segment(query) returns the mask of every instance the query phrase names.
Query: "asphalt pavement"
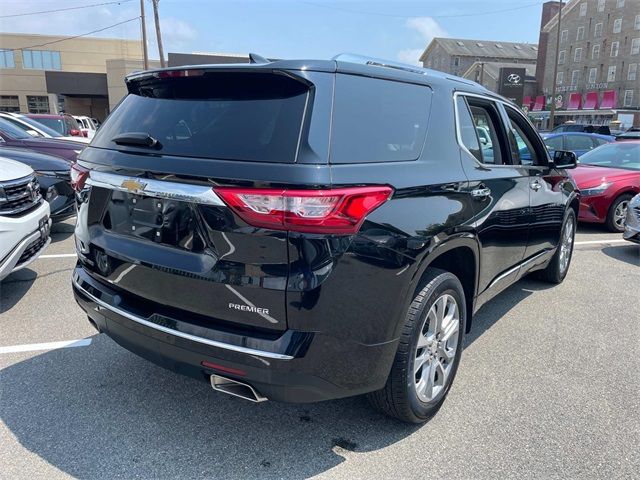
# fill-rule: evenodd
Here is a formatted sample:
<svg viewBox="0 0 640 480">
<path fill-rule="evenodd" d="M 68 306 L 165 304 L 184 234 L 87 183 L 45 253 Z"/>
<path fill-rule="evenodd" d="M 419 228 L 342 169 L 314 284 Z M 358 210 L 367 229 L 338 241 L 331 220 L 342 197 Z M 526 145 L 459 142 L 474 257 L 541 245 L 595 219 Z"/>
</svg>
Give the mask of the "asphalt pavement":
<svg viewBox="0 0 640 480">
<path fill-rule="evenodd" d="M 526 278 L 500 295 L 477 313 L 454 385 L 441 411 L 424 426 L 403 425 L 372 410 L 363 397 L 307 405 L 255 404 L 214 392 L 207 384 L 176 375 L 135 356 L 102 335 L 97 335 L 73 300 L 69 279 L 75 263 L 71 221 L 54 227 L 53 242 L 44 257 L 0 283 L 0 479 L 54 479 L 75 477 L 93 479 L 308 478 L 413 478 L 428 479 L 527 478 L 538 479 L 595 478 L 640 478 L 640 246 L 619 241 L 621 237 L 595 228 L 580 228 L 570 271 L 564 283 L 556 287 Z"/>
</svg>

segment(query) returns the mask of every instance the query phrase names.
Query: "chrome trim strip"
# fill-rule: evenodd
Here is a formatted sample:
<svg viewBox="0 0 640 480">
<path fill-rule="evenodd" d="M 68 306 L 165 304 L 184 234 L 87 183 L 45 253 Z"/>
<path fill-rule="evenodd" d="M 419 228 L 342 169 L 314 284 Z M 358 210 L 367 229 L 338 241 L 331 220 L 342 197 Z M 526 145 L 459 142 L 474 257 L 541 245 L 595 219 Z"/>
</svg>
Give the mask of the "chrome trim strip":
<svg viewBox="0 0 640 480">
<path fill-rule="evenodd" d="M 553 250 L 544 250 L 530 258 L 517 264 L 517 265 L 509 269 L 501 274 L 492 281 L 486 289 L 487 290 L 493 288 L 496 284 L 502 280 L 515 272 L 521 268 L 533 262 L 543 255 L 547 254 Z"/>
<path fill-rule="evenodd" d="M 120 175 L 92 170 L 87 181 L 88 185 L 146 196 L 160 198 L 182 201 L 193 203 L 220 206 L 225 206 L 224 202 L 219 198 L 213 190 L 212 186 L 200 185 Z"/>
<path fill-rule="evenodd" d="M 271 352 L 263 351 L 245 347 L 228 344 L 221 342 L 200 337 L 165 327 L 151 322 L 119 308 L 112 306 L 96 297 L 90 293 L 79 284 L 75 278 L 73 278 L 73 284 L 85 295 L 101 307 L 125 317 L 135 322 L 150 328 L 182 338 L 199 343 L 223 349 L 260 357 L 284 360 L 290 360 L 294 358 L 293 356 Z"/>
</svg>

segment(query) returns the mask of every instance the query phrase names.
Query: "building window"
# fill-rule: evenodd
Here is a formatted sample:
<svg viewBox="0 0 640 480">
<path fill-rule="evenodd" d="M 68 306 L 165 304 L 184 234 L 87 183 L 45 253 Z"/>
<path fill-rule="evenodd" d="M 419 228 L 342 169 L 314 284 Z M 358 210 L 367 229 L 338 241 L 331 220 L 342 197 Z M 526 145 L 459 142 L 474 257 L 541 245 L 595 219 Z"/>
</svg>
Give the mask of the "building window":
<svg viewBox="0 0 640 480">
<path fill-rule="evenodd" d="M 594 37 L 598 38 L 601 37 L 602 37 L 603 23 L 597 23 L 594 28 Z"/>
<path fill-rule="evenodd" d="M 623 102 L 623 106 L 626 107 L 631 107 L 633 102 L 633 95 L 634 91 L 632 90 L 625 90 Z"/>
<path fill-rule="evenodd" d="M 37 50 L 22 50 L 23 68 L 25 69 L 52 70 L 61 70 L 61 60 L 59 51 Z"/>
<path fill-rule="evenodd" d="M 597 68 L 591 68 L 589 71 L 588 83 L 595 83 L 597 80 Z"/>
<path fill-rule="evenodd" d="M 19 96 L 12 96 L 2 95 L 0 98 L 0 111 L 9 112 L 20 112 L 19 101 Z"/>
<path fill-rule="evenodd" d="M 636 55 L 640 53 L 640 38 L 633 38 L 631 42 L 631 55 Z"/>
<path fill-rule="evenodd" d="M 580 9 L 579 14 L 582 18 L 582 16 L 586 16 L 587 10 L 587 3 L 582 3 L 581 5 L 580 3 Z"/>
<path fill-rule="evenodd" d="M 600 54 L 600 46 L 601 45 L 597 44 L 592 47 L 592 59 L 598 59 Z"/>
<path fill-rule="evenodd" d="M 576 40 L 583 40 L 585 36 L 585 28 L 584 26 L 580 26 L 579 28 L 578 26 Z"/>
<path fill-rule="evenodd" d="M 560 71 L 558 72 L 557 73 L 556 80 L 556 84 L 558 85 L 562 85 L 564 80 L 564 72 Z"/>
<path fill-rule="evenodd" d="M 611 51 L 610 56 L 613 57 L 617 57 L 619 52 L 619 42 L 617 41 L 611 43 Z"/>
<path fill-rule="evenodd" d="M 616 66 L 610 66 L 608 67 L 607 76 L 607 82 L 613 82 L 615 81 L 616 73 Z"/>
<path fill-rule="evenodd" d="M 581 62 L 582 58 L 582 48 L 576 48 L 574 52 L 574 62 Z"/>
<path fill-rule="evenodd" d="M 454 57 L 453 59 L 453 63 L 454 67 L 459 67 L 460 63 L 460 58 L 458 57 Z"/>
<path fill-rule="evenodd" d="M 638 65 L 637 63 L 632 63 L 634 64 L 629 64 L 628 69 L 628 73 L 627 80 L 631 81 L 635 81 L 637 77 L 637 73 Z"/>
<path fill-rule="evenodd" d="M 635 30 L 640 30 L 640 14 L 635 16 L 634 27 Z"/>
<path fill-rule="evenodd" d="M 561 36 L 560 41 L 561 43 L 565 43 L 568 39 L 568 30 L 562 30 L 561 32 Z"/>
<path fill-rule="evenodd" d="M 572 72 L 571 81 L 571 85 L 573 86 L 578 84 L 580 71 L 578 70 L 573 70 Z"/>
<path fill-rule="evenodd" d="M 625 0 L 617 0 L 616 5 L 617 8 L 621 8 L 624 7 L 625 3 Z"/>
<path fill-rule="evenodd" d="M 11 68 L 15 68 L 14 54 L 12 50 L 0 50 L 0 68 L 6 69 Z"/>
<path fill-rule="evenodd" d="M 561 65 L 565 63 L 566 52 L 565 50 L 561 50 L 559 53 L 558 58 L 558 64 Z"/>
<path fill-rule="evenodd" d="M 49 101 L 48 96 L 27 96 L 27 104 L 29 113 L 50 113 L 49 108 Z"/>
<path fill-rule="evenodd" d="M 603 12 L 605 7 L 605 0 L 598 0 L 597 9 L 598 12 Z"/>
<path fill-rule="evenodd" d="M 620 33 L 622 28 L 622 18 L 617 18 L 619 19 L 615 19 L 613 25 L 613 33 Z"/>
</svg>

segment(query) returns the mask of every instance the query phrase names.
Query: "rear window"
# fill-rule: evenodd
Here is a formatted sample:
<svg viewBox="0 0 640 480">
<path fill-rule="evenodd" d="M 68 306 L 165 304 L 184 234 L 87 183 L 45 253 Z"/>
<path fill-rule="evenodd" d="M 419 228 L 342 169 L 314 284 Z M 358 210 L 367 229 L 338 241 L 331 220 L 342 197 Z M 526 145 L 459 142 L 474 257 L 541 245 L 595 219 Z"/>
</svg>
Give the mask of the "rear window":
<svg viewBox="0 0 640 480">
<path fill-rule="evenodd" d="M 143 132 L 160 141 L 161 147 L 158 153 L 170 155 L 244 161 L 291 163 L 295 161 L 309 88 L 306 84 L 285 75 L 268 73 L 205 72 L 199 76 L 141 80 L 130 87 L 131 92 L 114 111 L 96 134 L 91 146 L 123 150 L 148 151 L 141 147 L 117 145 L 111 141 L 117 135 L 133 132 Z"/>
<path fill-rule="evenodd" d="M 62 135 L 66 135 L 68 130 L 66 126 L 64 117 L 57 118 L 49 117 L 38 117 L 34 119 L 40 123 L 58 132 Z"/>
<path fill-rule="evenodd" d="M 336 80 L 334 111 L 332 131 L 331 163 L 360 163 L 406 161 L 415 160 L 419 157 L 425 140 L 429 111 L 431 90 L 425 86 L 342 74 L 338 74 Z"/>
</svg>

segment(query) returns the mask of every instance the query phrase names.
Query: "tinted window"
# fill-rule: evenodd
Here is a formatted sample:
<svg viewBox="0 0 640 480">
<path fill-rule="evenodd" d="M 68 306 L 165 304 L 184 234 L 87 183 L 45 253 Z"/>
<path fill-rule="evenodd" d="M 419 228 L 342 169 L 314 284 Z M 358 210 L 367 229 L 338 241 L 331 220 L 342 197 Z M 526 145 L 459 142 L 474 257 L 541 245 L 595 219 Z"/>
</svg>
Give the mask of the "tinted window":
<svg viewBox="0 0 640 480">
<path fill-rule="evenodd" d="M 67 135 L 67 131 L 65 122 L 63 117 L 58 118 L 50 117 L 37 117 L 35 120 L 38 122 L 43 124 L 54 130 L 58 131 L 62 135 Z"/>
<path fill-rule="evenodd" d="M 579 135 L 566 135 L 565 140 L 565 149 L 570 151 L 581 150 L 590 150 L 594 147 L 591 139 L 589 136 Z"/>
<path fill-rule="evenodd" d="M 609 143 L 611 142 L 605 139 L 599 138 L 593 138 L 593 139 L 597 146 L 603 145 L 607 143 Z"/>
<path fill-rule="evenodd" d="M 552 151 L 559 150 L 563 150 L 563 147 L 562 136 L 556 136 L 554 137 L 546 138 L 545 137 L 544 142 L 548 149 Z"/>
<path fill-rule="evenodd" d="M 499 139 L 500 131 L 498 130 L 500 122 L 498 113 L 494 106 L 486 102 L 476 102 L 475 99 L 469 98 L 468 100 L 473 120 L 477 131 L 482 130 L 488 134 L 489 139 L 486 143 L 481 140 L 480 145 L 482 156 L 482 162 L 489 164 L 504 164 Z"/>
<path fill-rule="evenodd" d="M 511 139 L 512 160 L 514 164 L 520 163 L 524 165 L 546 165 L 547 163 L 545 148 L 540 140 L 539 136 L 535 131 L 531 124 L 519 113 L 513 108 L 506 105 L 504 106 L 510 121 L 511 131 L 510 139 Z"/>
<path fill-rule="evenodd" d="M 484 141 L 490 141 L 490 137 L 484 129 L 476 128 L 472 118 L 467 104 L 463 96 L 458 96 L 456 100 L 457 104 L 458 126 L 462 143 L 478 161 L 482 161 L 482 156 L 480 148 L 480 141 L 478 137 L 481 131 L 486 136 Z"/>
<path fill-rule="evenodd" d="M 25 116 L 21 116 L 20 119 L 23 122 L 35 127 L 49 135 L 54 138 L 62 136 L 59 132 L 41 123 L 30 118 Z"/>
<path fill-rule="evenodd" d="M 640 143 L 629 143 L 621 142 L 619 143 L 611 143 L 590 151 L 580 157 L 580 163 L 586 165 L 594 165 L 606 167 L 620 168 L 640 171 Z"/>
<path fill-rule="evenodd" d="M 92 145 L 105 148 L 116 148 L 111 139 L 120 134 L 143 131 L 161 143 L 159 154 L 263 162 L 294 162 L 299 139 L 308 92 L 306 85 L 285 75 L 257 73 L 206 72 L 195 76 L 141 80 L 130 86 L 131 94 L 126 97 L 103 124 L 93 140 Z M 119 144 L 118 149 L 137 151 L 149 151 L 139 147 Z"/>
<path fill-rule="evenodd" d="M 336 79 L 332 136 L 331 163 L 360 163 L 415 160 L 419 157 L 425 139 L 430 102 L 431 91 L 428 87 L 391 81 L 339 74 Z"/>
</svg>

